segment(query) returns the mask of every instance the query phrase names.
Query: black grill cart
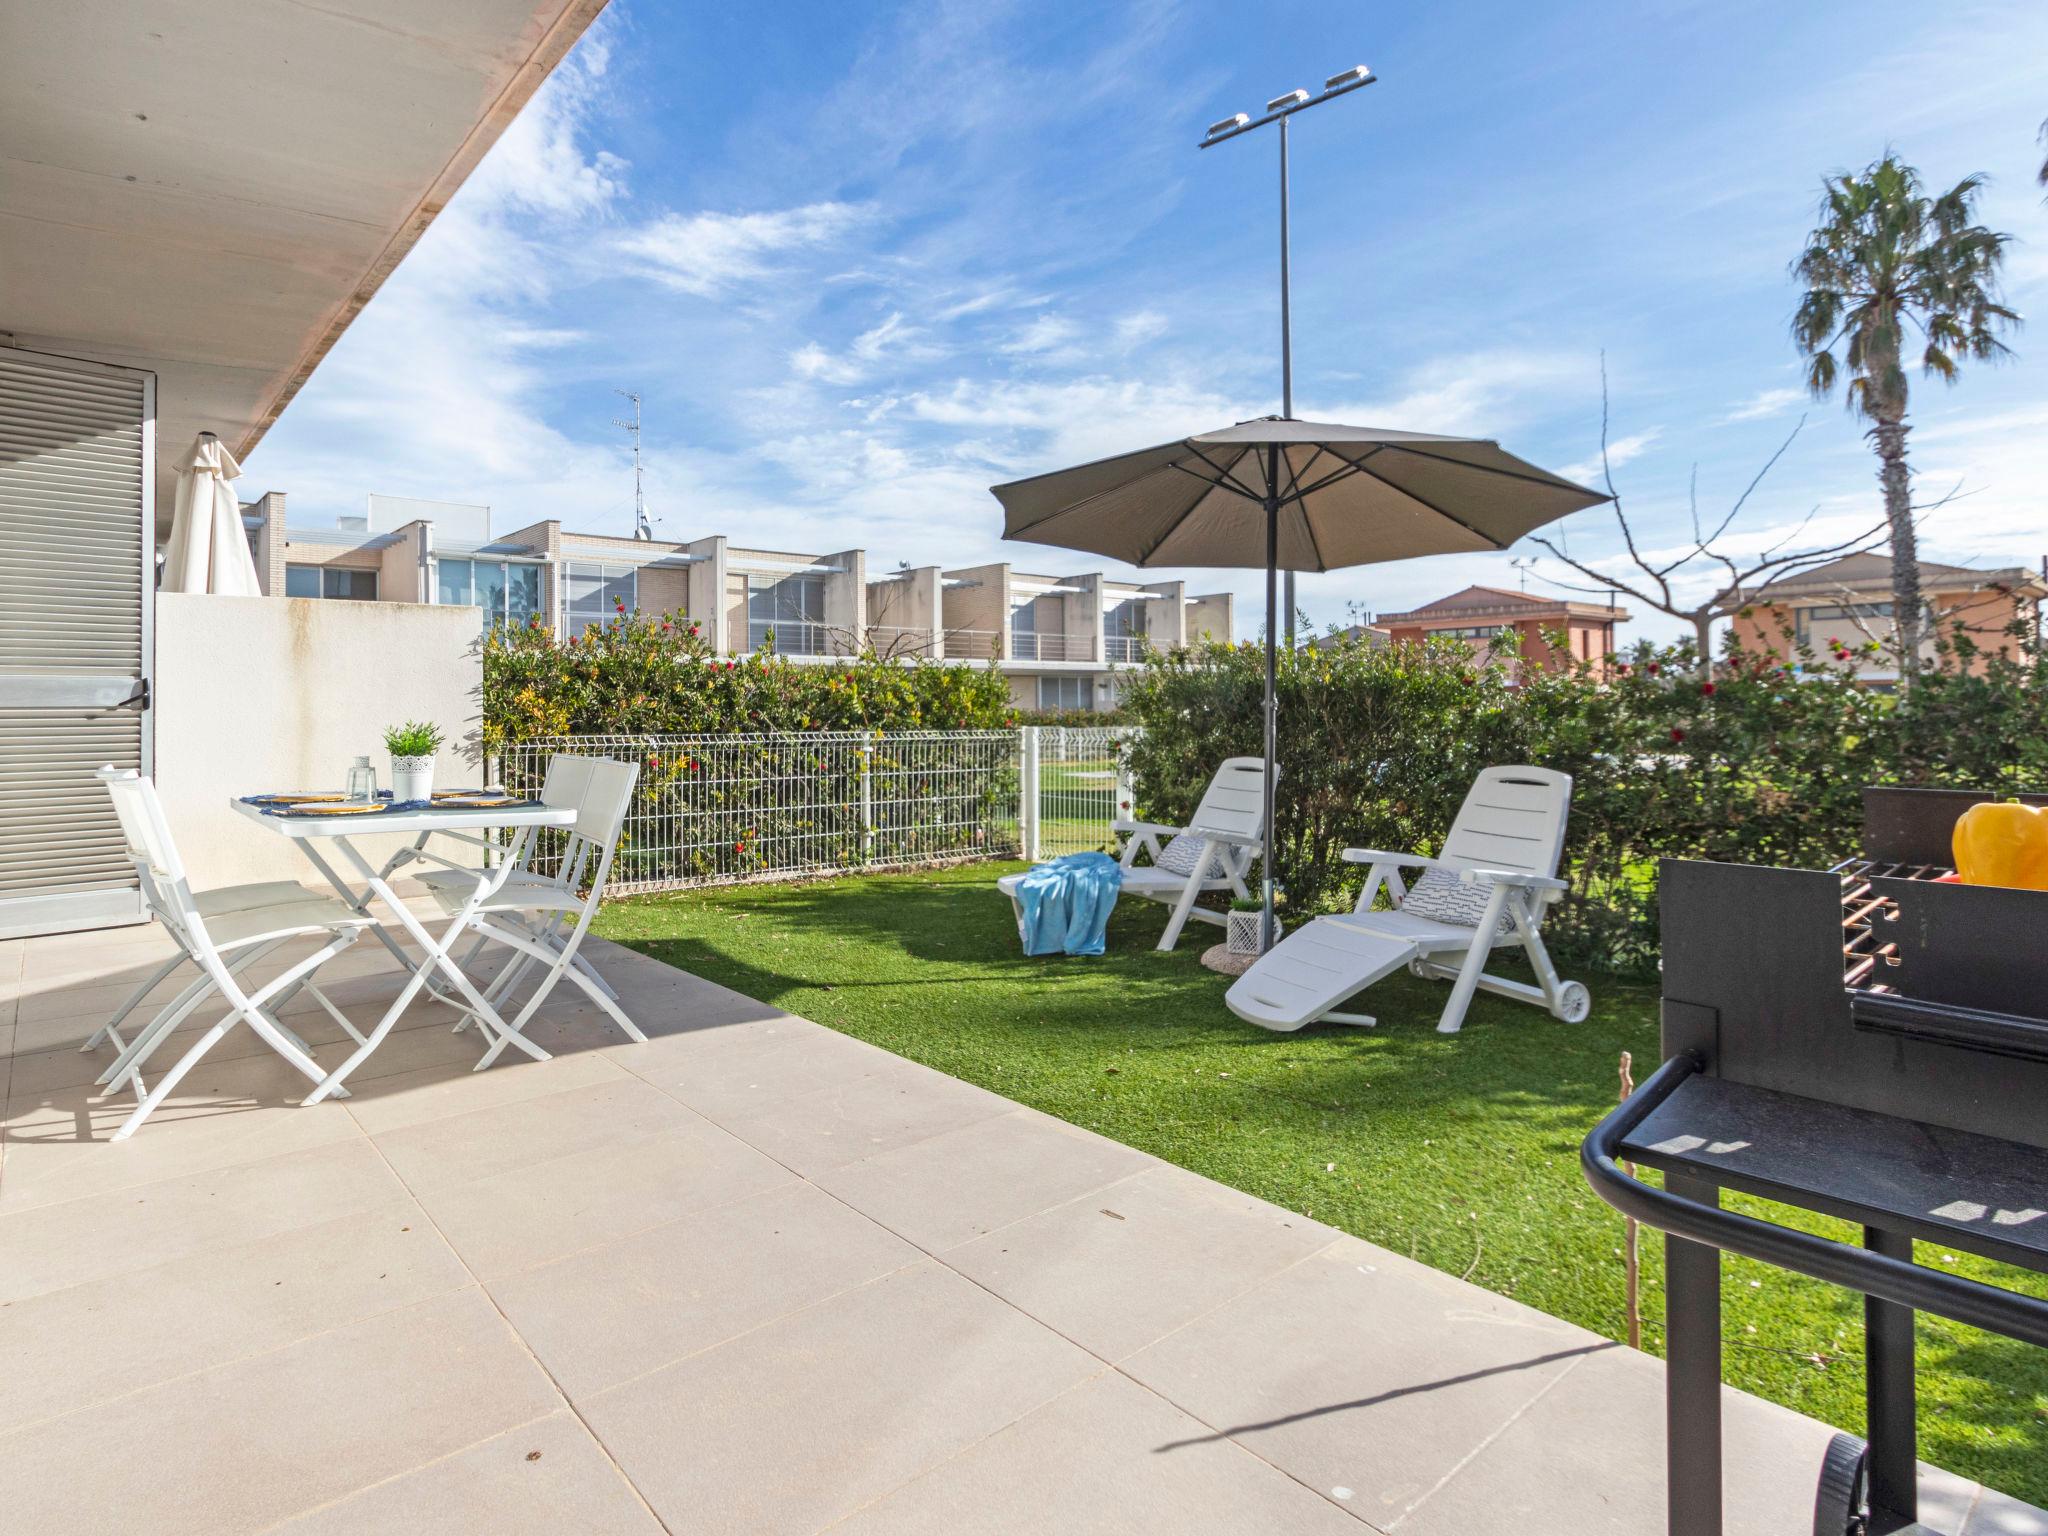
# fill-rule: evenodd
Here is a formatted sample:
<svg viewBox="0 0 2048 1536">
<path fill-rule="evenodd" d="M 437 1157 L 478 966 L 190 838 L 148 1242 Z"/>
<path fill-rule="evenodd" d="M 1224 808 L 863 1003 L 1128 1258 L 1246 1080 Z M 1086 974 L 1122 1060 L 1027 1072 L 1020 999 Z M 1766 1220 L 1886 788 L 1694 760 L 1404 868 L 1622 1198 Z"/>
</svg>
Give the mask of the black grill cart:
<svg viewBox="0 0 2048 1536">
<path fill-rule="evenodd" d="M 1915 1239 L 2048 1273 L 2048 893 L 1944 884 L 1954 818 L 1986 795 L 1889 789 L 1866 791 L 1863 849 L 1827 872 L 1667 860 L 1660 870 L 1663 1064 L 1585 1139 L 1581 1163 L 1594 1190 L 1612 1206 L 1666 1233 L 1668 1533 L 1672 1536 L 1720 1536 L 1722 1525 L 1720 1251 L 1739 1253 L 1864 1294 L 1869 1443 L 1838 1435 L 1818 1475 L 1816 1536 L 1877 1536 L 1916 1531 L 1914 1312 L 1921 1309 L 2048 1348 L 2048 1302 L 1915 1263 Z M 1720 1208 L 1725 1187 L 1860 1225 L 1860 1248 Z M 1662 1189 L 1627 1174 L 1624 1160 L 1661 1172 Z"/>
</svg>

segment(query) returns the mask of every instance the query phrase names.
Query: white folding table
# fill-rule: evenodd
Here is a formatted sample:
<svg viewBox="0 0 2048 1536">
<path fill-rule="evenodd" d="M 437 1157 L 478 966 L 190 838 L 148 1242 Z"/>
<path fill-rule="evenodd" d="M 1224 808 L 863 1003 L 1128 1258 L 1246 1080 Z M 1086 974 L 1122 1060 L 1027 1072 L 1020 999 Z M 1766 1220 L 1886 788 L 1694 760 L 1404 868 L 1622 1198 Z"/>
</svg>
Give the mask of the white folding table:
<svg viewBox="0 0 2048 1536">
<path fill-rule="evenodd" d="M 372 900 L 380 901 L 424 953 L 416 962 L 381 921 L 372 929 L 410 977 L 405 986 L 360 1046 L 302 1101 L 309 1106 L 336 1092 L 350 1073 L 379 1046 L 422 988 L 476 1019 L 489 1039 L 515 1045 L 537 1060 L 549 1053 L 509 1028 L 449 954 L 476 911 L 500 888 L 517 863 L 514 849 L 492 866 L 475 869 L 476 886 L 438 940 L 394 891 L 389 881 L 395 872 L 418 857 L 416 852 L 432 833 L 468 834 L 473 841 L 489 831 L 521 831 L 530 836 L 546 828 L 569 828 L 576 822 L 575 808 L 528 805 L 495 808 L 425 809 L 342 815 L 274 815 L 236 798 L 233 807 L 262 827 L 293 842 L 352 909 L 368 917 Z M 381 867 L 373 865 L 355 844 L 354 838 L 391 833 L 415 835 L 412 844 L 395 852 Z M 319 847 L 329 843 L 363 883 L 353 888 Z M 433 984 L 436 970 L 453 986 L 454 996 Z"/>
</svg>

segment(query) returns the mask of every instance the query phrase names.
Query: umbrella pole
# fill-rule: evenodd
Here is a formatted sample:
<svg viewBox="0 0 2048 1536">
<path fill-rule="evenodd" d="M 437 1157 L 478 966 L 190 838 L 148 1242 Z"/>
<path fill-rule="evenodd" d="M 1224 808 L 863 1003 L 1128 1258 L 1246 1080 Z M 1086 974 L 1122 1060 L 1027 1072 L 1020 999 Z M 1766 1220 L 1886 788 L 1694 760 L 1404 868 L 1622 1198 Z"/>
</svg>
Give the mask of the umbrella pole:
<svg viewBox="0 0 2048 1536">
<path fill-rule="evenodd" d="M 1265 500 L 1267 550 L 1264 699 L 1263 720 L 1264 742 L 1263 811 L 1262 900 L 1260 953 L 1272 948 L 1274 938 L 1274 859 L 1277 842 L 1275 819 L 1275 793 L 1277 732 L 1276 648 L 1277 598 L 1277 528 L 1279 499 L 1270 493 Z M 1268 488 L 1277 487 L 1277 448 L 1269 449 Z"/>
</svg>

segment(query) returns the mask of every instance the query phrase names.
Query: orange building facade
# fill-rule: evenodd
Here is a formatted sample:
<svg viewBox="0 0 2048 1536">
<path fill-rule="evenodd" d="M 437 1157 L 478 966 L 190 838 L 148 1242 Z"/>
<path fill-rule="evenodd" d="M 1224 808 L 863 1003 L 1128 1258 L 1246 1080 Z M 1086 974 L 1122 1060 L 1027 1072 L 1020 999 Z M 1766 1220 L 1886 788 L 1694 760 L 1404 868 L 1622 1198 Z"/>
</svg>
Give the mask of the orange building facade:
<svg viewBox="0 0 2048 1536">
<path fill-rule="evenodd" d="M 1569 601 L 1500 588 L 1473 586 L 1422 607 L 1404 612 L 1378 614 L 1375 621 L 1398 644 L 1434 639 L 1457 639 L 1468 643 L 1481 658 L 1503 652 L 1517 657 L 1508 663 L 1514 668 L 1532 666 L 1554 671 L 1579 662 L 1599 664 L 1615 652 L 1617 628 L 1631 618 L 1627 610 L 1600 604 Z M 1553 646 L 1552 637 L 1562 634 L 1564 650 Z M 1500 642 L 1511 635 L 1520 645 L 1504 645 Z"/>
<path fill-rule="evenodd" d="M 1743 648 L 1791 655 L 1803 648 L 1826 657 L 1832 643 L 1860 652 L 1870 639 L 1889 645 L 1894 635 L 1890 555 L 1870 551 L 1848 556 L 1760 589 L 1730 617 L 1733 631 Z M 2016 656 L 2021 643 L 2014 630 L 2038 635 L 2043 598 L 2048 598 L 2048 581 L 2026 567 L 1975 569 L 1921 561 L 1921 584 L 1931 628 L 1922 652 L 1927 665 L 1953 665 L 1953 657 L 1944 657 L 1932 636 L 1966 636 L 1979 652 L 1970 669 L 1981 673 L 1991 655 Z M 1857 681 L 1880 688 L 1897 682 L 1896 658 L 1882 654 L 1857 658 Z"/>
</svg>

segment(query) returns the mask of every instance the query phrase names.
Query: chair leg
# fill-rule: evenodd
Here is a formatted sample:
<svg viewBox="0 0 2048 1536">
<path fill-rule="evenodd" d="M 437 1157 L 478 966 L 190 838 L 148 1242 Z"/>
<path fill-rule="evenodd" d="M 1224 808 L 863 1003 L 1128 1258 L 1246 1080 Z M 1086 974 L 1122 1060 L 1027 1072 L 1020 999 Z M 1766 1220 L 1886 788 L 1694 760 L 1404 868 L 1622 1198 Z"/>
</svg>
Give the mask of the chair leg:
<svg viewBox="0 0 2048 1536">
<path fill-rule="evenodd" d="M 1489 947 L 1476 940 L 1466 952 L 1437 1028 L 1440 1033 L 1459 1033 L 1485 965 Z"/>
<path fill-rule="evenodd" d="M 238 1010 L 214 1025 L 162 1076 L 154 1089 L 140 1099 L 133 1110 L 111 1137 L 114 1142 L 126 1141 L 209 1049 L 221 1039 L 241 1016 Z"/>
<path fill-rule="evenodd" d="M 140 1071 L 164 1039 L 190 1016 L 216 987 L 216 981 L 202 968 L 202 974 L 135 1036 L 117 1058 L 95 1081 L 98 1086 L 117 1085 L 125 1079 L 132 1078 L 139 1098 L 144 1092 Z M 227 966 L 228 974 L 236 974 L 275 950 L 282 941 L 277 941 L 256 947 Z"/>
<path fill-rule="evenodd" d="M 112 1034 L 117 1051 L 125 1048 L 115 1030 L 141 1003 L 154 987 L 190 958 L 181 950 L 143 981 L 114 1015 L 81 1045 L 80 1052 L 90 1052 Z"/>
<path fill-rule="evenodd" d="M 1201 892 L 1200 865 L 1196 875 L 1191 875 L 1173 909 L 1173 914 L 1156 948 L 1162 952 L 1174 949 Z"/>
</svg>

